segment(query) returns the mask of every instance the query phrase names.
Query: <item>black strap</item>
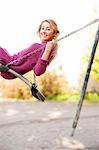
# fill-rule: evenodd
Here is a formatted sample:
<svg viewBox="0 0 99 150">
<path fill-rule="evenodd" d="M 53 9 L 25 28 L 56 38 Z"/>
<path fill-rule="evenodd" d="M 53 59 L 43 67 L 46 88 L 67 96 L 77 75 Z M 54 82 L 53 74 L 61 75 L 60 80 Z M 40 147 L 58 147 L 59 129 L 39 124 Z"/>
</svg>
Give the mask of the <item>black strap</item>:
<svg viewBox="0 0 99 150">
<path fill-rule="evenodd" d="M 34 97 L 43 102 L 45 101 L 45 96 L 39 91 L 35 85 L 35 83 L 33 83 L 31 87 L 31 92 Z"/>
</svg>

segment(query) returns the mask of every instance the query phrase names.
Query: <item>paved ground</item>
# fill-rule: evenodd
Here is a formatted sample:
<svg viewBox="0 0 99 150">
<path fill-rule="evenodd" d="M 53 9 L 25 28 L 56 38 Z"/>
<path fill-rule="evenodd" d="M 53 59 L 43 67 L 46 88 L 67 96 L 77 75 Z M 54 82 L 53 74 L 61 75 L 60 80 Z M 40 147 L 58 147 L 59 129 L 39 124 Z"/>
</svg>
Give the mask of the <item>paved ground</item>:
<svg viewBox="0 0 99 150">
<path fill-rule="evenodd" d="M 76 109 L 78 104 L 74 104 L 62 102 L 43 102 L 45 103 L 39 102 L 23 102 L 25 101 L 17 102 L 13 101 L 15 102 L 0 101 L 0 150 L 99 150 L 99 105 L 90 105 L 88 106 L 84 105 L 82 110 L 81 113 L 81 117 L 73 138 L 70 137 L 70 136 L 72 129 L 72 125 L 75 114 Z"/>
</svg>

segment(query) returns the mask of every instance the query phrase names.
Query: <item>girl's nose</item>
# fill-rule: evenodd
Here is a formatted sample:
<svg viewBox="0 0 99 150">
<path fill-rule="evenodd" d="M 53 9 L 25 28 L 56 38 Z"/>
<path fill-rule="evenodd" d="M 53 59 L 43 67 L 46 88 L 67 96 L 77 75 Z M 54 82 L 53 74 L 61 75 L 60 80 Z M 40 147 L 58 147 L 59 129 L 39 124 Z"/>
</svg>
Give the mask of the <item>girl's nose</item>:
<svg viewBox="0 0 99 150">
<path fill-rule="evenodd" d="M 44 29 L 43 32 L 44 34 L 46 31 L 46 29 Z"/>
<path fill-rule="evenodd" d="M 43 30 L 44 34 L 46 32 L 46 28 L 44 28 Z"/>
</svg>

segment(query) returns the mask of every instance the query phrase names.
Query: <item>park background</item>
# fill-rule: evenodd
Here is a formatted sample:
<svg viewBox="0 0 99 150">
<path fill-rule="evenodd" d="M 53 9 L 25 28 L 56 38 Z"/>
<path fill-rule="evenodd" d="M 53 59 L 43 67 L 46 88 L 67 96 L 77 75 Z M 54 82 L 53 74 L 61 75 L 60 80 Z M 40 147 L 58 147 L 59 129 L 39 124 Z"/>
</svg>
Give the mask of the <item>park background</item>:
<svg viewBox="0 0 99 150">
<path fill-rule="evenodd" d="M 48 19 L 50 18 L 55 20 L 59 26 L 60 34 L 59 38 L 73 31 L 95 19 L 99 17 L 99 0 L 74 0 L 76 1 L 68 0 L 58 0 L 60 1 L 52 0 L 48 1 L 44 0 L 41 1 L 37 0 L 36 1 L 30 0 L 10 0 L 8 1 L 4 0 L 0 0 L 0 46 L 6 48 L 10 54 L 16 53 L 32 44 L 34 41 L 39 42 L 39 38 L 36 33 L 37 33 L 38 27 L 42 20 Z M 37 82 L 38 86 L 46 97 L 49 99 L 64 100 L 71 99 L 75 100 L 79 99 L 79 96 L 81 89 L 83 81 L 91 51 L 97 29 L 97 24 L 95 24 L 59 42 L 58 56 L 57 57 L 48 68 L 45 74 L 37 78 Z M 18 99 L 31 99 L 30 91 L 26 85 L 18 79 L 8 81 L 4 79 L 0 78 L 0 98 L 4 97 Z M 93 64 L 93 66 L 87 91 L 86 99 L 92 100 L 99 100 L 99 46 L 98 46 Z M 29 80 L 33 81 L 33 71 L 25 75 Z"/>
</svg>

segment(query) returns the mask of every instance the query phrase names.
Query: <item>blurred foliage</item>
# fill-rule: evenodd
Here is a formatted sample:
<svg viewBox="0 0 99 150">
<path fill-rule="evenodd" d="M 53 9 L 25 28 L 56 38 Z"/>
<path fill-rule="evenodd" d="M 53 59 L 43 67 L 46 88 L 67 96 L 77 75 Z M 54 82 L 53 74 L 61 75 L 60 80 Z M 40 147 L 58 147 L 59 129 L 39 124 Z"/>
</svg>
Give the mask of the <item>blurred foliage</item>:
<svg viewBox="0 0 99 150">
<path fill-rule="evenodd" d="M 66 82 L 64 77 L 61 75 L 59 75 L 53 72 L 48 72 L 50 73 L 46 73 L 39 77 L 37 77 L 37 85 L 40 90 L 46 97 L 48 96 L 52 96 L 56 95 L 63 94 L 65 93 L 66 89 L 67 82 Z M 31 92 L 29 88 L 24 82 L 19 79 L 10 80 L 6 80 L 2 78 L 0 81 L 0 86 L 1 84 L 0 88 L 2 93 L 3 98 L 4 97 L 19 99 L 31 99 L 32 97 Z M 32 72 L 31 74 L 31 72 L 25 75 L 29 80 L 33 82 L 33 75 L 30 75 L 34 73 Z"/>
<path fill-rule="evenodd" d="M 87 101 L 94 103 L 99 103 L 99 94 L 94 92 L 95 93 L 87 92 L 85 96 L 85 100 L 89 100 Z"/>
<path fill-rule="evenodd" d="M 63 101 L 67 101 L 67 100 L 71 102 L 78 102 L 78 101 L 80 97 L 80 92 L 75 90 L 73 91 L 72 89 L 68 88 L 68 83 L 63 75 L 60 75 L 56 73 L 52 72 L 48 72 L 39 77 L 37 77 L 37 83 L 38 87 L 47 98 L 48 100 Z M 33 99 L 35 98 L 31 96 L 30 90 L 26 84 L 22 81 L 19 79 L 9 80 L 11 81 L 7 80 L 1 78 L 0 81 L 0 93 L 2 90 L 2 96 L 8 98 L 13 98 L 19 100 L 17 99 L 28 100 Z M 93 102 L 98 103 L 99 98 L 99 94 L 94 92 L 86 92 L 85 99 L 86 100 L 89 102 Z M 26 75 L 25 76 L 31 81 L 33 77 L 33 76 L 31 73 L 31 72 Z"/>
<path fill-rule="evenodd" d="M 19 79 L 9 80 L 2 79 L 1 81 L 0 79 L 1 90 L 0 90 L 2 93 L 2 97 L 10 98 L 19 99 L 30 99 L 31 97 L 30 91 L 28 87 L 24 82 Z"/>
<path fill-rule="evenodd" d="M 38 84 L 42 92 L 46 97 L 51 96 L 63 94 L 66 92 L 66 88 L 68 84 L 68 83 L 63 75 L 58 75 L 57 73 L 53 72 L 48 72 L 44 74 L 38 78 Z"/>
<path fill-rule="evenodd" d="M 75 100 L 75 102 L 79 100 L 79 93 L 73 93 L 72 91 L 72 94 L 68 92 L 67 92 L 64 94 L 59 95 L 49 96 L 46 98 L 49 100 L 62 101 L 70 101 L 74 102 Z"/>
</svg>

